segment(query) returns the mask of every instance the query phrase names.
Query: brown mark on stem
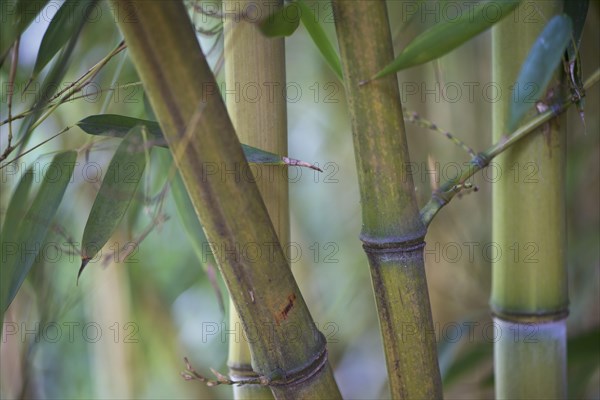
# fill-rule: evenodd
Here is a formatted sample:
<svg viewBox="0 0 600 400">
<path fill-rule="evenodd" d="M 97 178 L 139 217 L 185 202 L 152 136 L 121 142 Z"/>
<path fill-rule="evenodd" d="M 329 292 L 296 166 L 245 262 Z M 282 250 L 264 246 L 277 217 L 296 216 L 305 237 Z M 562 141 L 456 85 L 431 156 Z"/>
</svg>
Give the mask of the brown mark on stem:
<svg viewBox="0 0 600 400">
<path fill-rule="evenodd" d="M 280 322 L 281 321 L 287 319 L 287 317 L 294 305 L 294 303 L 297 297 L 296 297 L 295 293 L 291 293 L 287 298 L 287 302 L 283 309 L 278 313 L 276 317 L 276 322 L 278 326 Z"/>
</svg>

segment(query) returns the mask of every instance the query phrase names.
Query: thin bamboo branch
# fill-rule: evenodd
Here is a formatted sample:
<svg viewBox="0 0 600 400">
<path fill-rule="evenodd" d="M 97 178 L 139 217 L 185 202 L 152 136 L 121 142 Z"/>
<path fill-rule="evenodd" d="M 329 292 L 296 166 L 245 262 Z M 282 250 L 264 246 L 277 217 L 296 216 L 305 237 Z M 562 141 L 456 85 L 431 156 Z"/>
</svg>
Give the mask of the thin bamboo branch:
<svg viewBox="0 0 600 400">
<path fill-rule="evenodd" d="M 421 210 L 421 218 L 424 224 L 428 226 L 437 213 L 446 205 L 450 202 L 455 195 L 460 192 L 466 181 L 477 172 L 488 166 L 491 161 L 497 156 L 513 146 L 520 140 L 527 136 L 552 119 L 567 111 L 569 107 L 576 103 L 579 99 L 574 99 L 570 97 L 561 103 L 553 105 L 546 111 L 533 118 L 528 122 L 517 129 L 512 133 L 471 159 L 469 166 L 464 170 L 461 175 L 444 183 L 437 191 L 432 194 L 432 198 L 428 202 Z M 600 81 L 600 69 L 598 69 L 584 82 L 584 93 Z"/>
</svg>

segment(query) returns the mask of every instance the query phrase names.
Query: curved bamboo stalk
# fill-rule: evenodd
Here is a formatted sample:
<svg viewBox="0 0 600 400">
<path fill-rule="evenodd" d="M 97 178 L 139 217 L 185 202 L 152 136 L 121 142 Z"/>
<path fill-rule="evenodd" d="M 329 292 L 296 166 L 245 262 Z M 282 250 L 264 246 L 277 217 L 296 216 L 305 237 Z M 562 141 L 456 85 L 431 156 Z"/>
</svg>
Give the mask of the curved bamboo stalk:
<svg viewBox="0 0 600 400">
<path fill-rule="evenodd" d="M 325 337 L 317 330 L 296 283 L 255 182 L 249 179 L 241 179 L 241 173 L 249 168 L 213 76 L 199 46 L 186 9 L 181 2 L 115 1 L 111 3 L 117 22 L 124 35 L 133 61 L 139 74 L 196 211 L 202 223 L 246 333 L 250 338 L 253 366 L 278 398 L 295 398 L 299 393 L 316 397 L 339 398 L 339 392 L 327 360 Z M 238 250 L 249 244 L 261 249 L 260 257 L 246 257 Z M 302 330 L 296 340 L 287 340 L 291 327 Z"/>
</svg>

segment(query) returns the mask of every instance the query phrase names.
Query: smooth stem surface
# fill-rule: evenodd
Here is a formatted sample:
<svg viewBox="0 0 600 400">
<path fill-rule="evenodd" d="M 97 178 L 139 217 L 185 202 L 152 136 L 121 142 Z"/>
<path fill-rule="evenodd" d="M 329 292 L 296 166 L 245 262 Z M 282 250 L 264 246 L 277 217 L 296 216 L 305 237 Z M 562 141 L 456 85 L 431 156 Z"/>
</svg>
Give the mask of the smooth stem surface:
<svg viewBox="0 0 600 400">
<path fill-rule="evenodd" d="M 568 311 L 566 255 L 566 207 L 565 203 L 566 135 L 564 118 L 554 118 L 496 158 L 496 165 L 501 174 L 493 186 L 493 224 L 492 239 L 498 253 L 492 265 L 492 287 L 491 304 L 496 323 L 505 322 L 515 327 L 501 333 L 511 336 L 515 333 L 522 333 L 519 337 L 506 338 L 495 343 L 495 381 L 496 397 L 506 399 L 545 398 L 566 398 L 566 331 L 564 324 Z M 534 22 L 511 18 L 504 19 L 492 29 L 493 80 L 504 93 L 511 93 L 510 88 L 516 80 L 523 62 L 548 19 L 562 11 L 563 1 L 537 1 L 534 6 L 540 13 Z M 506 125 L 512 96 L 506 96 L 493 105 L 493 141 L 499 142 L 507 132 Z M 552 104 L 562 97 L 564 90 L 561 86 L 562 80 L 557 72 L 543 99 L 545 103 Z"/>
<path fill-rule="evenodd" d="M 495 312 L 501 314 L 533 314 L 564 313 L 568 302 L 565 253 L 566 239 L 565 175 L 566 137 L 564 118 L 555 118 L 496 158 L 497 164 L 502 174 L 493 186 L 493 237 L 506 255 L 493 265 L 492 307 Z M 509 87 L 515 82 L 523 61 L 545 24 L 545 19 L 539 18 L 539 23 L 527 23 L 507 18 L 493 28 L 493 79 L 506 93 L 510 93 Z M 507 96 L 493 106 L 493 131 L 494 143 L 502 140 L 507 132 L 505 127 L 511 98 Z M 562 10 L 562 1 L 540 1 L 535 4 L 548 19 Z M 544 100 L 550 104 L 561 99 L 562 88 L 557 85 L 559 73 L 548 88 L 554 91 L 553 98 Z"/>
<path fill-rule="evenodd" d="M 226 104 L 240 141 L 252 146 L 281 155 L 287 154 L 287 114 L 285 97 L 280 91 L 286 86 L 284 38 L 267 38 L 261 34 L 257 26 L 240 19 L 227 18 L 224 25 L 225 48 Z M 253 170 L 256 181 L 281 244 L 290 243 L 290 231 L 288 189 L 288 184 L 283 166 L 254 166 Z M 251 364 L 251 356 L 246 338 L 242 336 L 239 340 L 230 340 L 228 363 L 231 375 L 239 378 L 256 376 Z M 278 1 L 260 2 L 249 0 L 225 0 L 224 9 L 235 9 L 246 10 L 253 6 L 262 15 L 266 15 L 280 5 Z M 271 390 L 267 387 L 255 385 L 234 386 L 234 399 L 272 398 Z M 238 315 L 234 307 L 230 307 L 230 327 L 235 330 L 240 323 Z M 250 98 L 244 95 L 250 92 L 241 88 L 255 88 L 260 96 Z M 270 86 L 278 89 L 273 97 L 262 92 Z"/>
<path fill-rule="evenodd" d="M 566 319 L 540 323 L 521 323 L 505 321 L 499 318 L 494 318 L 494 324 L 496 332 L 502 332 L 494 342 L 494 358 L 496 377 L 496 399 L 566 399 L 566 370 L 567 354 L 566 331 Z"/>
<path fill-rule="evenodd" d="M 363 225 L 361 239 L 369 260 L 382 334 L 392 397 L 410 399 L 438 399 L 442 397 L 442 388 L 437 358 L 435 338 L 424 268 L 423 253 L 425 228 L 421 222 L 414 194 L 414 185 L 408 169 L 409 159 L 397 78 L 394 74 L 360 87 L 360 82 L 373 75 L 393 59 L 392 43 L 385 1 L 332 1 L 344 76 L 344 80 L 351 120 L 361 199 Z"/>
<path fill-rule="evenodd" d="M 255 182 L 241 177 L 249 168 L 214 78 L 200 48 L 185 7 L 181 2 L 152 1 L 148 2 L 113 1 L 112 5 L 119 27 L 123 33 L 132 58 L 162 129 L 192 202 L 207 234 L 212 249 L 250 342 L 254 368 L 277 392 L 277 398 L 293 398 L 298 386 L 310 387 L 311 393 L 318 397 L 336 398 L 340 396 L 328 363 L 324 336 L 318 332 L 299 290 Z M 249 244 L 260 247 L 262 256 L 251 258 L 245 257 L 238 250 Z M 305 329 L 295 340 L 287 340 L 290 324 Z"/>
</svg>

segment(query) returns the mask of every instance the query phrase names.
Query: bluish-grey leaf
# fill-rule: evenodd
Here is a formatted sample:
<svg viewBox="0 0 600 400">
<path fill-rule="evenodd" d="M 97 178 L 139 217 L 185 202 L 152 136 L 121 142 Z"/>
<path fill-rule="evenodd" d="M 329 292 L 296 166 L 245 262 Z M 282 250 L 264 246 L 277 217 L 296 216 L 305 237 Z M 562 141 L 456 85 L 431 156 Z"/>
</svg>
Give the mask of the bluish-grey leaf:
<svg viewBox="0 0 600 400">
<path fill-rule="evenodd" d="M 563 14 L 552 18 L 538 37 L 532 47 L 521 69 L 514 87 L 508 125 L 508 130 L 512 132 L 526 113 L 543 95 L 546 87 L 560 63 L 566 48 L 571 39 L 572 29 L 572 23 L 570 18 Z"/>
</svg>

